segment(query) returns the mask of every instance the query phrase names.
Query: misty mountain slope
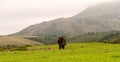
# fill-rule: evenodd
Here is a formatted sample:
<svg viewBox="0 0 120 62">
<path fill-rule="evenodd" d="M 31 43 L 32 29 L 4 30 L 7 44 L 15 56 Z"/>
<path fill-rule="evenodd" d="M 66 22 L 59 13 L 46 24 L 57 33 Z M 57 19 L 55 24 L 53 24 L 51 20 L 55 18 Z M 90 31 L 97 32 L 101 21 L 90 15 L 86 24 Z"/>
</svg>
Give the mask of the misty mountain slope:
<svg viewBox="0 0 120 62">
<path fill-rule="evenodd" d="M 79 19 L 78 18 L 94 17 L 101 18 L 103 19 L 104 17 L 105 19 L 114 18 L 120 17 L 120 7 L 119 9 L 120 5 L 120 1 L 115 2 L 103 3 L 102 4 L 96 5 L 92 5 L 87 8 L 83 11 L 71 18 Z"/>
<path fill-rule="evenodd" d="M 53 35 L 66 34 L 70 34 L 71 32 L 71 34 L 75 33 L 75 30 L 73 29 L 74 27 L 72 25 L 77 23 L 73 21 L 74 22 L 67 20 L 69 19 L 62 18 L 58 18 L 60 19 L 52 20 L 54 21 L 44 22 L 40 24 L 32 25 L 27 28 L 23 30 L 18 33 L 17 34 L 20 35 L 50 35 L 48 34 Z M 66 30 L 66 28 L 67 28 L 67 29 Z M 16 35 L 16 34 L 15 34 L 15 35 Z"/>
<path fill-rule="evenodd" d="M 32 25 L 21 31 L 17 33 L 13 34 L 14 35 L 55 35 L 70 34 L 78 34 L 78 35 L 87 33 L 92 32 L 103 32 L 116 30 L 114 31 L 120 31 L 120 7 L 119 9 L 120 5 L 120 2 L 113 2 L 111 3 L 107 3 L 96 5 L 90 6 L 83 11 L 76 15 L 72 17 L 68 18 L 61 18 L 47 22 L 39 23 L 41 24 Z"/>
</svg>

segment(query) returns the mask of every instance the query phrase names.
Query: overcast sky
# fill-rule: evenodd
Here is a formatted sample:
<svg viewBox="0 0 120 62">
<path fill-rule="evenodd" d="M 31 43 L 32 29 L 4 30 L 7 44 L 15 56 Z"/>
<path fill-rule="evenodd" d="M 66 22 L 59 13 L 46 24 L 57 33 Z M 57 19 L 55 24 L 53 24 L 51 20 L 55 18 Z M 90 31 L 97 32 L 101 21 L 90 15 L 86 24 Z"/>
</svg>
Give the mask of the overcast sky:
<svg viewBox="0 0 120 62">
<path fill-rule="evenodd" d="M 104 2 L 109 2 L 113 0 L 0 0 L 0 35 L 5 35 L 17 32 L 29 26 L 30 25 L 43 22 L 43 21 L 47 21 L 61 17 L 70 17 L 78 13 L 83 10 L 90 5 L 96 4 Z"/>
</svg>

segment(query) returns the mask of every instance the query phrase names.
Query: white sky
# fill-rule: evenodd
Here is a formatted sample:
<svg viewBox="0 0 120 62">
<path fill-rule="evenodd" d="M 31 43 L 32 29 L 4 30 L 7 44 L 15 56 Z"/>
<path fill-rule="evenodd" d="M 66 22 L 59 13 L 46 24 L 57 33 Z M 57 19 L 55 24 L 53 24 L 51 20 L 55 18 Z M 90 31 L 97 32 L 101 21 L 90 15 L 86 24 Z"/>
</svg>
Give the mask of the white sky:
<svg viewBox="0 0 120 62">
<path fill-rule="evenodd" d="M 17 32 L 29 26 L 30 25 L 43 22 L 43 21 L 47 21 L 61 17 L 69 17 L 74 15 L 78 13 L 84 9 L 88 6 L 90 5 L 99 3 L 113 1 L 111 0 L 0 0 L 0 35 L 5 35 Z"/>
</svg>

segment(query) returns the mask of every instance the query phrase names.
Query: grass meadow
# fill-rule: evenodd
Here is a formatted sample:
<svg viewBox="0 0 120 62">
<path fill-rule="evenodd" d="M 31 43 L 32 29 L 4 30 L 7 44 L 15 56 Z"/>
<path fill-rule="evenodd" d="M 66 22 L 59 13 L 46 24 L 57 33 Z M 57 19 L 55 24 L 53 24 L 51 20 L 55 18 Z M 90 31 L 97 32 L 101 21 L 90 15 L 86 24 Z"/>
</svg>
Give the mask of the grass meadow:
<svg viewBox="0 0 120 62">
<path fill-rule="evenodd" d="M 27 47 L 28 51 L 8 51 L 0 52 L 0 62 L 120 62 L 120 45 L 118 44 L 112 44 L 96 43 L 71 43 L 66 45 L 66 49 L 64 50 L 58 50 L 58 45 L 54 45 L 38 46 L 28 47 L 28 49 Z"/>
</svg>

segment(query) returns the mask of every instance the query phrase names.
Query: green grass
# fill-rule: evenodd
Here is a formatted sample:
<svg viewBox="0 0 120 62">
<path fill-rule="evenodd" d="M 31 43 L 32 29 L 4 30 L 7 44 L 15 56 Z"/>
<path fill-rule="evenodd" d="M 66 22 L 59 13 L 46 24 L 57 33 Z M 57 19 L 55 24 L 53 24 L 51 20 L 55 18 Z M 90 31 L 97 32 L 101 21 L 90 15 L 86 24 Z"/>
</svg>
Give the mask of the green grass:
<svg viewBox="0 0 120 62">
<path fill-rule="evenodd" d="M 66 49 L 64 50 L 58 50 L 58 45 L 53 45 L 43 46 L 39 46 L 29 47 L 28 50 L 30 51 L 21 51 L 5 52 L 0 52 L 0 62 L 120 62 L 120 45 L 118 44 L 111 44 L 95 43 L 70 43 L 72 44 L 67 44 Z"/>
</svg>

